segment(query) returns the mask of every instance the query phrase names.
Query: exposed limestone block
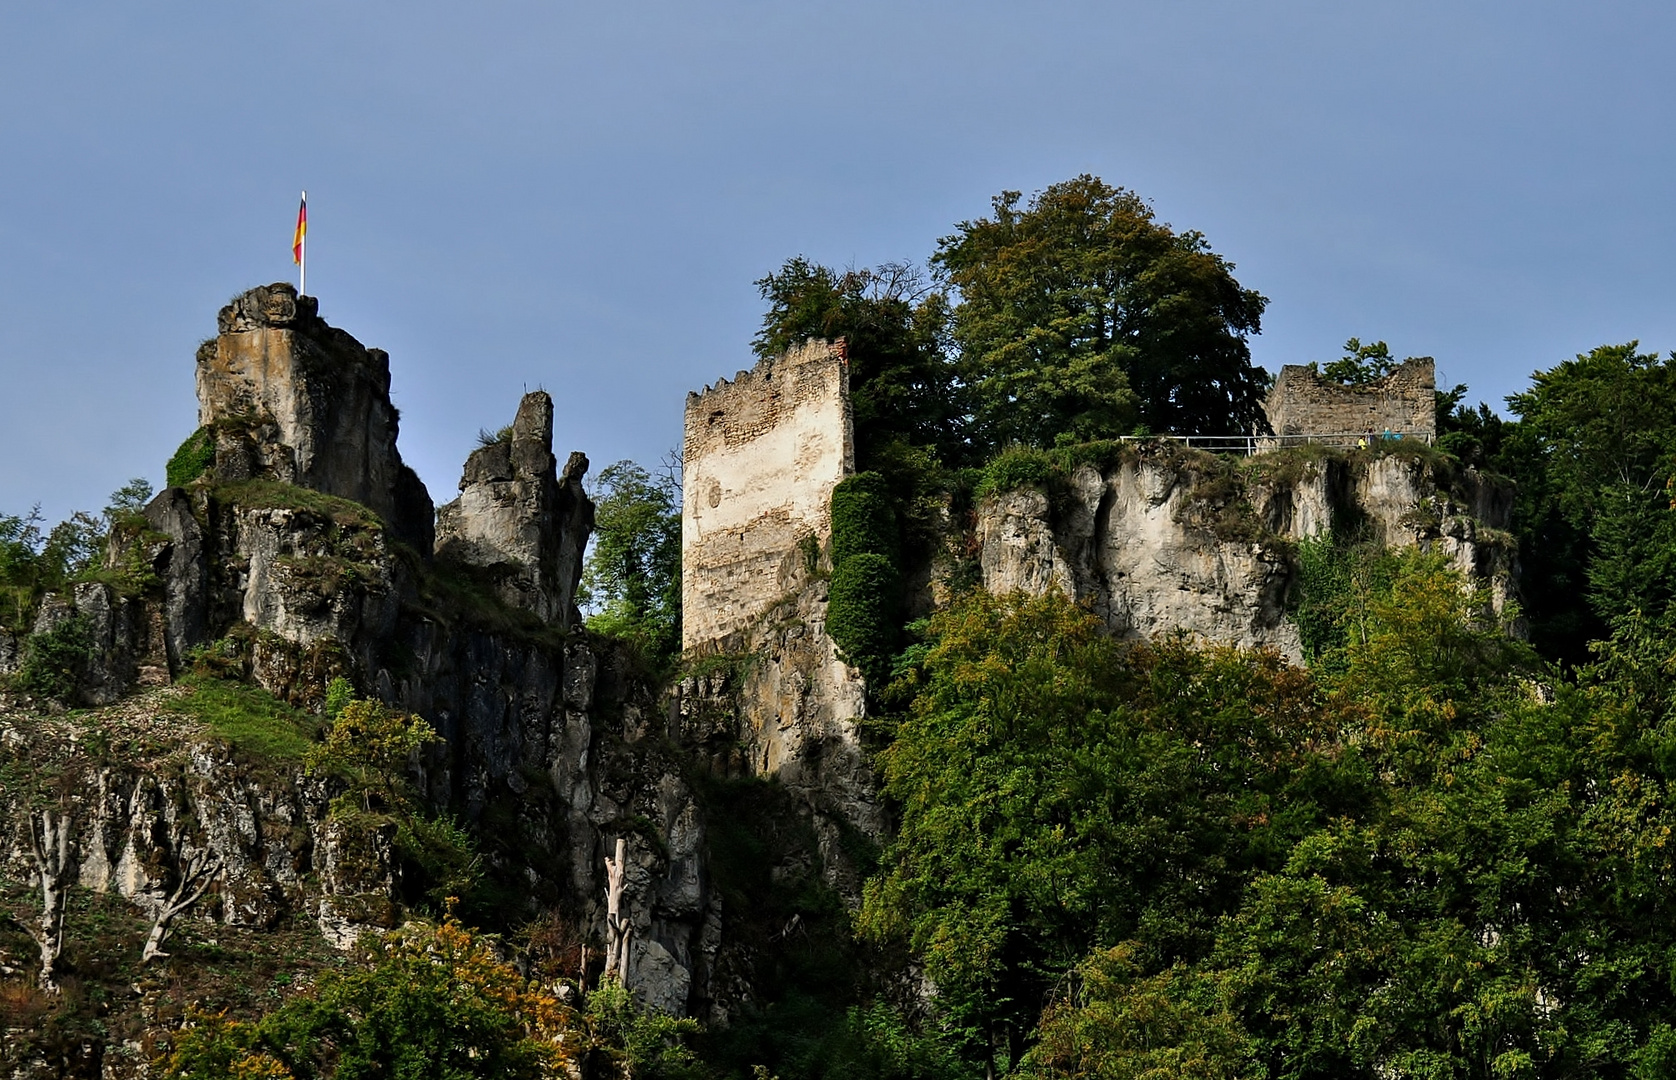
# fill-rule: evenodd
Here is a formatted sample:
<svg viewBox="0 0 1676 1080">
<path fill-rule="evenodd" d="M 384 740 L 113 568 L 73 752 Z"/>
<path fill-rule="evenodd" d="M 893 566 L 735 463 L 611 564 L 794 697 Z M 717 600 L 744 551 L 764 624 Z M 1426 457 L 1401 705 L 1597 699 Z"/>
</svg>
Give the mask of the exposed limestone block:
<svg viewBox="0 0 1676 1080">
<path fill-rule="evenodd" d="M 169 672 L 179 674 L 188 651 L 207 642 L 208 563 L 205 558 L 203 531 L 194 513 L 189 496 L 180 488 L 169 488 L 158 494 L 144 510 L 148 526 L 168 539 L 168 548 L 160 553 L 154 568 L 163 584 L 164 600 L 164 634 Z"/>
<path fill-rule="evenodd" d="M 1498 613 L 1516 596 L 1517 566 L 1505 530 L 1511 510 L 1511 488 L 1464 469 L 1443 489 L 1430 461 L 1405 455 L 1320 457 L 1277 472 L 1254 458 L 1239 479 L 1207 473 L 1208 465 L 1162 452 L 1143 452 L 1103 471 L 1084 466 L 1072 476 L 1071 491 L 1052 499 L 1033 487 L 991 496 L 978 510 L 976 525 L 984 586 L 993 593 L 1058 591 L 1089 604 L 1118 636 L 1150 638 L 1181 628 L 1206 640 L 1248 647 L 1268 646 L 1298 661 L 1303 647 L 1286 608 L 1297 570 L 1290 544 L 1349 526 L 1386 547 L 1418 546 L 1443 552 L 1464 575 L 1487 586 Z"/>
<path fill-rule="evenodd" d="M 362 931 L 392 925 L 395 876 L 389 829 L 344 828 L 329 819 L 331 789 L 326 783 L 300 774 L 254 772 L 219 745 L 170 713 L 172 688 L 99 715 L 113 745 L 157 747 L 153 756 L 99 764 L 77 749 L 78 729 L 0 708 L 1 757 L 57 771 L 61 779 L 59 806 L 70 826 L 73 880 L 85 888 L 119 895 L 153 916 L 166 900 L 171 877 L 196 852 L 217 866 L 213 885 L 185 917 L 267 928 L 290 916 L 314 915 L 333 944 L 346 949 Z M 22 853 L 15 839 L 28 800 L 0 805 L 0 832 L 14 839 L 0 850 L 0 865 L 12 872 Z"/>
<path fill-rule="evenodd" d="M 397 536 L 427 554 L 433 541 L 433 507 L 422 483 L 402 461 L 397 448 L 398 413 L 390 400 L 389 357 L 319 319 L 315 298 L 298 296 L 290 284 L 278 283 L 241 294 L 219 312 L 219 335 L 197 353 L 197 382 L 200 424 L 216 434 L 216 478 L 225 481 L 262 477 L 302 486 L 362 503 L 380 516 Z"/>
<path fill-rule="evenodd" d="M 496 570 L 498 592 L 508 604 L 531 611 L 547 622 L 566 627 L 581 621 L 574 605 L 587 541 L 593 522 L 593 506 L 580 485 L 589 464 L 584 454 L 572 453 L 562 474 L 557 472 L 552 447 L 553 402 L 544 391 L 524 395 L 508 438 L 477 449 L 467 459 L 460 484 L 460 497 L 438 510 L 436 555 L 443 560 Z"/>
</svg>

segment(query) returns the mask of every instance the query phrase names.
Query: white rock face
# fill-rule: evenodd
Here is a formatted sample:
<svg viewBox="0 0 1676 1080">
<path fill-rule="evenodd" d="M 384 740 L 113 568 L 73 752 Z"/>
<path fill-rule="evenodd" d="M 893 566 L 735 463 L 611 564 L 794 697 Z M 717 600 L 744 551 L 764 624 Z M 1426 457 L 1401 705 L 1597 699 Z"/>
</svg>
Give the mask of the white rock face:
<svg viewBox="0 0 1676 1080">
<path fill-rule="evenodd" d="M 1516 570 L 1508 545 L 1484 530 L 1506 528 L 1512 493 L 1467 469 L 1444 490 L 1425 461 L 1393 454 L 1375 459 L 1323 458 L 1269 470 L 1256 458 L 1237 474 L 1219 473 L 1213 463 L 1153 449 L 1103 471 L 1082 465 L 1056 503 L 1040 490 L 1022 489 L 990 496 L 977 512 L 982 580 L 989 592 L 1042 594 L 1055 589 L 1089 605 L 1118 636 L 1150 638 L 1179 629 L 1206 640 L 1246 647 L 1272 647 L 1295 661 L 1302 658 L 1298 629 L 1286 613 L 1296 569 L 1290 543 L 1361 522 L 1372 539 L 1391 547 L 1418 546 L 1443 552 L 1462 573 L 1487 585 L 1498 612 L 1514 597 Z"/>
</svg>

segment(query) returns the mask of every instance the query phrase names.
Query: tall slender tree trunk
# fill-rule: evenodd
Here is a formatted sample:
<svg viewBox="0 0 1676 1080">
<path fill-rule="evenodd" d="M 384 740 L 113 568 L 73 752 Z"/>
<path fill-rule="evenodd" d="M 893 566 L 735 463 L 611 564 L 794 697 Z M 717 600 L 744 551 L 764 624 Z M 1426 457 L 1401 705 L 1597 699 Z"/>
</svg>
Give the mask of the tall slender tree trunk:
<svg viewBox="0 0 1676 1080">
<path fill-rule="evenodd" d="M 616 975 L 620 983 L 626 988 L 628 983 L 629 953 L 631 930 L 622 903 L 626 869 L 626 839 L 619 836 L 615 844 L 615 858 L 606 857 L 607 883 L 606 893 L 607 909 L 607 938 L 604 976 Z"/>
<path fill-rule="evenodd" d="M 42 898 L 42 913 L 33 924 L 25 923 L 25 929 L 38 945 L 41 967 L 38 984 L 41 989 L 55 992 L 59 989 L 53 975 L 63 947 L 63 926 L 67 897 L 66 884 L 70 868 L 69 847 L 71 823 L 69 813 L 48 809 L 40 812 L 38 819 L 32 814 L 25 820 L 28 837 Z"/>
</svg>

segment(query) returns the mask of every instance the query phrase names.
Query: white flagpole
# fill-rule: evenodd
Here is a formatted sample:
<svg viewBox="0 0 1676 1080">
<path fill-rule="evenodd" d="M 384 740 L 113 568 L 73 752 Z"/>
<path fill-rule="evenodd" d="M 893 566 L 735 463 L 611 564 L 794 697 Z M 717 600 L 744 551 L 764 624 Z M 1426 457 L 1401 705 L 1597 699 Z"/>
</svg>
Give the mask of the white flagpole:
<svg viewBox="0 0 1676 1080">
<path fill-rule="evenodd" d="M 302 224 L 303 230 L 300 238 L 299 263 L 299 296 L 306 295 L 306 250 L 307 246 L 306 235 L 307 224 L 306 219 L 306 189 L 301 192 L 301 203 L 303 218 Z"/>
</svg>

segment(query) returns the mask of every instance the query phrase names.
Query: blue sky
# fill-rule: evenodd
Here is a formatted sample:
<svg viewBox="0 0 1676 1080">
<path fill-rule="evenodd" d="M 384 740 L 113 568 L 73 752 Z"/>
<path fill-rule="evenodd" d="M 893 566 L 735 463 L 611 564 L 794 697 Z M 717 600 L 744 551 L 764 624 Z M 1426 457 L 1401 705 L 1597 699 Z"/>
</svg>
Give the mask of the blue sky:
<svg viewBox="0 0 1676 1080">
<path fill-rule="evenodd" d="M 1609 340 L 1676 349 L 1672 267 L 1676 15 L 1667 4 L 1446 3 L 817 3 L 296 2 L 284 6 L 154 2 L 4 5 L 0 27 L 0 512 L 94 508 L 131 475 L 162 483 L 163 462 L 195 425 L 192 354 L 229 295 L 294 273 L 288 250 L 298 188 L 310 189 L 310 287 L 329 321 L 390 352 L 404 451 L 441 503 L 452 496 L 476 430 L 509 422 L 523 388 L 545 387 L 556 399 L 559 450 L 652 462 L 678 441 L 685 392 L 745 366 L 762 307 L 751 282 L 794 254 L 837 265 L 923 259 L 958 221 L 982 215 L 1001 189 L 1033 190 L 1087 171 L 1143 194 L 1174 227 L 1198 229 L 1271 304 L 1252 352 L 1264 366 L 1334 357 L 1345 337 L 1385 338 L 1399 355 L 1433 354 L 1443 375 L 1497 406 L 1535 371 Z"/>
</svg>

